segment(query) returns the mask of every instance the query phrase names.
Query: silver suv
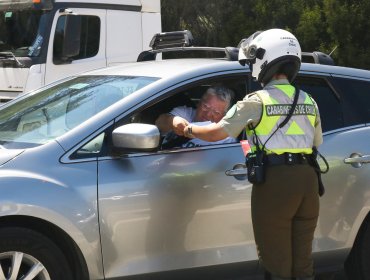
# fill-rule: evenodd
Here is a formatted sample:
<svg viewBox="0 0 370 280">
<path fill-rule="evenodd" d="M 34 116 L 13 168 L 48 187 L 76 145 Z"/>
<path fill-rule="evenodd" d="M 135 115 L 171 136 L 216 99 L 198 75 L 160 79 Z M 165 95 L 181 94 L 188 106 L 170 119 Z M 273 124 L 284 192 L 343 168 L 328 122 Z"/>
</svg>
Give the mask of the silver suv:
<svg viewBox="0 0 370 280">
<path fill-rule="evenodd" d="M 20 97 L 2 106 L 0 114 L 0 279 L 78 280 L 85 279 L 120 279 L 135 275 L 165 275 L 179 270 L 186 280 L 189 271 L 217 266 L 227 268 L 242 262 L 244 272 L 254 279 L 261 275 L 252 229 L 250 209 L 251 184 L 241 176 L 226 176 L 225 171 L 239 167 L 245 162 L 241 143 L 235 143 L 186 148 L 162 147 L 160 134 L 154 123 L 158 115 L 180 105 L 195 106 L 207 86 L 221 83 L 235 91 L 237 100 L 259 87 L 252 79 L 248 69 L 232 59 L 235 49 L 222 49 L 230 59 L 177 59 L 142 61 L 99 70 L 71 77 Z M 312 95 L 319 105 L 324 133 L 324 144 L 319 148 L 330 163 L 330 172 L 322 176 L 327 191 L 321 199 L 321 211 L 313 247 L 316 271 L 340 269 L 346 259 L 352 279 L 370 279 L 370 172 L 369 168 L 370 156 L 370 71 L 308 63 L 304 63 L 295 83 Z M 139 60 L 151 60 L 160 50 L 152 50 L 141 55 Z"/>
</svg>

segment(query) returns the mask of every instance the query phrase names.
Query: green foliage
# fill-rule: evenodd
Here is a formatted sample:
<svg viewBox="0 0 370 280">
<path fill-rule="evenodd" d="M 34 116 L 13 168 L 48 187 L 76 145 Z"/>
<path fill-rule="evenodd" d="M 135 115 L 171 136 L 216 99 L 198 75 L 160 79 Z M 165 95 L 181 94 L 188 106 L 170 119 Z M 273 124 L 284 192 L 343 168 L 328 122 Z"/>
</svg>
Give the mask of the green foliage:
<svg viewBox="0 0 370 280">
<path fill-rule="evenodd" d="M 335 55 L 338 64 L 351 66 L 361 68 L 370 69 L 370 54 L 367 50 L 370 43 L 370 36 L 369 32 L 370 26 L 370 22 L 369 18 L 370 12 L 370 2 L 367 0 L 358 1 L 340 0 L 324 0 L 326 17 L 327 17 L 328 30 L 331 40 L 337 44 L 338 48 Z"/>
<path fill-rule="evenodd" d="M 241 39 L 247 37 L 258 30 L 264 30 L 272 28 L 282 28 L 290 31 L 297 36 L 303 51 L 318 51 L 329 53 L 336 48 L 332 55 L 335 61 L 339 65 L 361 68 L 370 69 L 370 54 L 367 50 L 370 43 L 370 22 L 369 18 L 370 12 L 370 0 L 294 0 L 290 1 L 282 0 L 180 0 L 161 0 L 162 12 L 162 31 L 169 31 L 189 29 L 193 34 L 198 46 L 237 46 Z"/>
</svg>

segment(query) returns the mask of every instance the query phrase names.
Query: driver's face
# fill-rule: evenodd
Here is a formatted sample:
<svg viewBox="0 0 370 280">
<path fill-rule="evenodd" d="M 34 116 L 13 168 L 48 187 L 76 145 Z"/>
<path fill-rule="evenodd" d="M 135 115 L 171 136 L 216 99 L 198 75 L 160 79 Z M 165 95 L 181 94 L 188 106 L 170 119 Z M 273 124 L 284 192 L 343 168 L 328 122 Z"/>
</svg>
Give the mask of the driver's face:
<svg viewBox="0 0 370 280">
<path fill-rule="evenodd" d="M 226 112 L 227 106 L 228 105 L 226 101 L 220 100 L 217 96 L 211 95 L 205 95 L 197 106 L 195 120 L 197 122 L 210 121 L 216 123 L 220 121 L 222 119 Z"/>
</svg>

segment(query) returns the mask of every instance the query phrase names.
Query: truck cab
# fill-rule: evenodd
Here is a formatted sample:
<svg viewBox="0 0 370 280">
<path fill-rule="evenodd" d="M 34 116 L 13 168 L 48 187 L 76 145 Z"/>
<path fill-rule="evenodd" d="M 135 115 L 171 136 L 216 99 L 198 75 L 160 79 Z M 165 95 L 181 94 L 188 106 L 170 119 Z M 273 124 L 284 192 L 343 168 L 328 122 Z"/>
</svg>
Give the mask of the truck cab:
<svg viewBox="0 0 370 280">
<path fill-rule="evenodd" d="M 137 55 L 147 47 L 153 34 L 161 31 L 160 0 L 108 0 L 104 1 L 92 0 L 81 0 L 77 2 L 72 0 L 28 0 L 16 1 L 6 0 L 0 2 L 0 103 L 6 102 L 25 92 L 35 89 L 52 82 L 77 73 L 125 62 L 136 61 Z"/>
</svg>

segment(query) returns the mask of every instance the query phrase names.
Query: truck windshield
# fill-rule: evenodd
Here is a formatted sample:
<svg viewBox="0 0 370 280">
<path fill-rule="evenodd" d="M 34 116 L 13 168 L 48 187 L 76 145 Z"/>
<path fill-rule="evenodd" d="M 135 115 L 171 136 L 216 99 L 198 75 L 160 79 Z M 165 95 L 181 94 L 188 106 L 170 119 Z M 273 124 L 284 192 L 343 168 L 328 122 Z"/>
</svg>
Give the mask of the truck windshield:
<svg viewBox="0 0 370 280">
<path fill-rule="evenodd" d="M 12 103 L 4 105 L 0 110 L 0 145 L 4 148 L 25 148 L 37 146 L 52 140 L 65 133 L 102 111 L 113 104 L 140 89 L 157 80 L 159 78 L 138 76 L 80 76 L 30 94 Z"/>
<path fill-rule="evenodd" d="M 0 53 L 13 53 L 13 55 L 20 57 L 27 57 L 39 56 L 43 42 L 46 17 L 46 13 L 47 12 L 30 8 L 29 9 L 17 10 L 0 10 Z"/>
</svg>

